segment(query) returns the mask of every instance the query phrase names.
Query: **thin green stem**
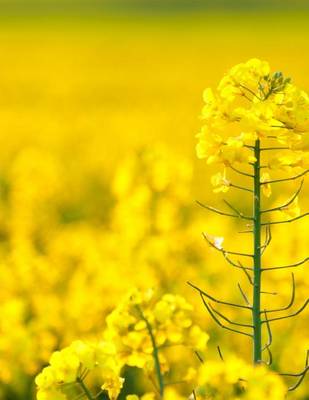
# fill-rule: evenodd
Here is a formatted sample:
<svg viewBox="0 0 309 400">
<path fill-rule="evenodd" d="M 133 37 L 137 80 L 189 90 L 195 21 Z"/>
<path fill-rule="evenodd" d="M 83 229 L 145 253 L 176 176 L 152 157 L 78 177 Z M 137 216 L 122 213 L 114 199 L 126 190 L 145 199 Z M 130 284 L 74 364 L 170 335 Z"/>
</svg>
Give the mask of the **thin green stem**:
<svg viewBox="0 0 309 400">
<path fill-rule="evenodd" d="M 253 284 L 253 295 L 252 318 L 254 330 L 253 335 L 253 363 L 260 363 L 262 359 L 262 340 L 261 307 L 261 211 L 260 180 L 260 141 L 256 139 L 254 153 L 256 160 L 254 164 L 254 199 L 253 203 L 254 217 L 253 229 L 254 243 L 254 254 L 253 261 L 254 259 Z"/>
<path fill-rule="evenodd" d="M 81 387 L 83 391 L 87 398 L 87 399 L 91 400 L 95 400 L 94 399 L 91 393 L 87 387 L 82 379 L 78 377 L 77 380 L 77 381 Z"/>
<path fill-rule="evenodd" d="M 136 306 L 141 317 L 144 322 L 145 322 L 153 348 L 153 356 L 155 367 L 158 382 L 159 386 L 159 393 L 161 398 L 163 398 L 164 392 L 164 383 L 163 376 L 159 359 L 159 347 L 157 346 L 155 338 L 153 332 L 152 327 L 148 320 L 145 316 L 142 310 L 139 306 Z"/>
</svg>

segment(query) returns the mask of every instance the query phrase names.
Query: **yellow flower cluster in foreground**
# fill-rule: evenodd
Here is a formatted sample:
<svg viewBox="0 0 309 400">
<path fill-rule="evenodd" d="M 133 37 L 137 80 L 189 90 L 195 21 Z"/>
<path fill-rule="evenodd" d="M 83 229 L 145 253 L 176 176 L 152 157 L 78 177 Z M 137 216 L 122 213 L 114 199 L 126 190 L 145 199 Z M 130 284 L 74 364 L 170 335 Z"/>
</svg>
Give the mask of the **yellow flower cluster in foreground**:
<svg viewBox="0 0 309 400">
<path fill-rule="evenodd" d="M 97 398 L 105 392 L 111 400 L 117 399 L 125 383 L 122 373 L 124 366 L 137 367 L 148 377 L 157 391 L 146 393 L 140 398 L 144 400 L 162 398 L 169 400 L 175 399 L 184 400 L 190 396 L 204 399 L 257 400 L 269 396 L 273 400 L 284 400 L 286 393 L 286 387 L 280 377 L 263 366 L 254 367 L 235 357 L 231 357 L 226 361 L 207 361 L 194 370 L 189 359 L 181 361 L 188 371 L 182 378 L 187 385 L 187 393 L 171 387 L 166 380 L 171 368 L 170 361 L 164 354 L 164 349 L 181 345 L 192 349 L 192 356 L 196 352 L 204 352 L 209 338 L 192 320 L 193 307 L 180 296 L 165 294 L 158 300 L 154 299 L 153 292 L 149 290 L 144 292 L 135 291 L 127 296 L 123 301 L 107 318 L 107 326 L 103 334 L 104 340 L 90 341 L 75 341 L 69 346 L 52 354 L 49 365 L 37 376 L 35 381 L 38 388 L 37 400 L 64 400 L 82 396 L 91 400 Z M 94 395 L 88 384 L 101 387 Z M 126 400 L 139 400 L 139 395 L 127 395 Z M 95 380 L 89 380 L 93 372 L 97 375 Z"/>
<path fill-rule="evenodd" d="M 144 292 L 134 291 L 107 317 L 107 329 L 103 334 L 104 340 L 89 342 L 75 341 L 68 347 L 53 353 L 50 359 L 50 366 L 46 367 L 36 378 L 38 389 L 37 400 L 58 400 L 66 399 L 65 391 L 68 384 L 75 383 L 84 394 L 90 393 L 84 381 L 89 372 L 95 369 L 101 383 L 101 391 L 107 391 L 110 399 L 115 399 L 119 394 L 124 379 L 120 375 L 121 368 L 126 365 L 132 367 L 142 368 L 146 375 L 155 380 L 156 373 L 160 370 L 161 386 L 165 375 L 170 369 L 168 358 L 164 357 L 163 348 L 182 345 L 200 351 L 204 351 L 209 337 L 200 328 L 192 323 L 192 306 L 180 296 L 166 294 L 156 302 L 151 291 Z"/>
<path fill-rule="evenodd" d="M 117 360 L 115 347 L 110 343 L 101 341 L 96 343 L 89 343 L 81 341 L 74 341 L 70 346 L 53 353 L 50 360 L 50 366 L 46 367 L 36 378 L 36 382 L 38 389 L 37 400 L 63 400 L 67 398 L 63 392 L 62 394 L 61 388 L 73 383 L 80 383 L 83 389 L 83 377 L 94 369 L 99 370 L 101 377 L 104 382 L 101 389 L 106 389 L 111 399 L 115 399 L 118 395 L 122 386 L 123 379 L 119 377 L 120 365 Z"/>
<path fill-rule="evenodd" d="M 286 398 L 286 387 L 280 377 L 276 374 L 268 370 L 266 366 L 261 365 L 257 366 L 252 366 L 247 364 L 242 360 L 236 357 L 232 357 L 225 362 L 215 361 L 210 361 L 204 364 L 200 369 L 199 373 L 197 394 L 203 398 L 207 399 L 226 400 L 235 400 L 242 399 L 246 400 L 271 399 L 282 400 Z"/>
<path fill-rule="evenodd" d="M 137 367 L 152 371 L 154 369 L 152 353 L 153 349 L 152 337 L 149 333 L 149 327 L 151 327 L 153 336 L 158 347 L 160 348 L 183 345 L 197 351 L 204 351 L 208 340 L 208 335 L 202 331 L 200 327 L 192 322 L 193 307 L 181 296 L 166 294 L 157 302 L 153 301 L 152 291 L 148 291 L 142 298 L 138 293 L 130 294 L 128 299 L 121 303 L 116 308 L 107 318 L 107 326 L 106 337 L 116 344 L 117 350 L 123 364 Z M 166 373 L 170 368 L 168 361 L 162 356 L 161 362 L 163 366 L 163 369 Z"/>
</svg>

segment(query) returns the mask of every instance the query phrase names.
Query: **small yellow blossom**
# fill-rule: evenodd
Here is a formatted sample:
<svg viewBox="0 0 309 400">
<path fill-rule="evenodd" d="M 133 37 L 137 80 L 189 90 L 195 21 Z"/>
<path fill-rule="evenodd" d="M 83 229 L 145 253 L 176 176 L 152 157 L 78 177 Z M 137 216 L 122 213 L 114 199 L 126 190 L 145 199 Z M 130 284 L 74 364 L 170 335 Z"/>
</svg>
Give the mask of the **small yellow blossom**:
<svg viewBox="0 0 309 400">
<path fill-rule="evenodd" d="M 226 176 L 226 172 L 225 169 L 223 173 L 219 172 L 211 177 L 211 182 L 214 187 L 213 191 L 216 193 L 222 192 L 225 193 L 229 190 L 230 186 L 230 184 L 229 180 L 227 180 Z"/>
<path fill-rule="evenodd" d="M 123 386 L 124 380 L 124 378 L 122 378 L 116 375 L 112 375 L 108 376 L 104 376 L 104 383 L 101 387 L 101 389 L 107 391 L 109 399 L 112 400 L 116 400 Z"/>
<path fill-rule="evenodd" d="M 291 203 L 286 206 L 280 207 L 280 210 L 288 219 L 298 217 L 300 214 L 300 207 L 298 203 L 298 195 Z"/>
<path fill-rule="evenodd" d="M 269 173 L 265 172 L 266 173 L 262 173 L 260 180 L 261 183 L 265 183 L 262 186 L 262 191 L 265 196 L 269 198 L 271 196 L 272 192 L 271 185 L 268 183 L 271 179 Z"/>
<path fill-rule="evenodd" d="M 206 159 L 207 164 L 211 164 L 215 163 L 220 162 L 220 153 L 223 143 L 222 137 L 217 134 L 209 133 L 208 127 L 204 126 L 201 131 L 196 137 L 200 139 L 196 147 L 197 157 L 201 159 Z"/>
</svg>

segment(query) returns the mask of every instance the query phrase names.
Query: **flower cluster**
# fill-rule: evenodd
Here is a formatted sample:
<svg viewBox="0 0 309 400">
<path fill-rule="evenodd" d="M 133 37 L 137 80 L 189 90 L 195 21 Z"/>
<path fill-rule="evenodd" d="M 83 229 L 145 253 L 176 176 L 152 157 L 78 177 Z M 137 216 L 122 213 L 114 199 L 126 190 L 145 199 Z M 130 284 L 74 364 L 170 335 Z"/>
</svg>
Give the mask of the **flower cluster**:
<svg viewBox="0 0 309 400">
<path fill-rule="evenodd" d="M 73 342 L 71 345 L 59 351 L 54 352 L 50 359 L 50 365 L 44 368 L 41 373 L 37 376 L 35 381 L 38 389 L 37 396 L 37 400 L 63 400 L 67 399 L 66 390 L 69 384 L 71 384 L 71 390 L 79 390 L 79 393 L 87 393 L 88 389 L 85 385 L 84 380 L 89 372 L 95 369 L 100 374 L 100 378 L 103 383 L 100 388 L 107 391 L 110 399 L 116 399 L 122 386 L 123 380 L 119 375 L 120 369 L 120 365 L 117 359 L 115 346 L 110 343 L 101 341 L 96 343 L 92 342 L 84 342 L 79 340 Z M 74 389 L 72 384 L 76 384 Z"/>
<path fill-rule="evenodd" d="M 247 62 L 234 66 L 221 80 L 215 92 L 209 88 L 205 90 L 204 95 L 205 106 L 202 111 L 202 119 L 206 122 L 198 135 L 197 156 L 206 160 L 208 164 L 221 164 L 224 168 L 252 164 L 256 160 L 252 149 L 254 142 L 258 139 L 267 146 L 280 149 L 280 153 L 273 154 L 264 161 L 269 171 L 295 168 L 306 169 L 309 164 L 308 142 L 309 132 L 309 95 L 291 83 L 290 79 L 283 76 L 281 72 L 271 73 L 268 63 L 257 59 L 252 59 Z M 216 192 L 227 192 L 231 184 L 225 172 L 214 175 L 212 181 Z M 263 180 L 270 180 L 269 172 L 264 170 Z M 270 188 L 265 185 L 265 195 L 269 197 L 271 193 Z"/>
<path fill-rule="evenodd" d="M 161 352 L 165 346 L 182 345 L 200 351 L 205 350 L 209 336 L 197 325 L 193 324 L 192 317 L 193 307 L 180 296 L 168 294 L 163 295 L 160 299 L 155 299 L 152 289 L 144 292 L 135 290 L 126 297 L 107 317 L 107 328 L 103 333 L 104 341 L 92 342 L 74 341 L 70 346 L 53 353 L 50 359 L 50 364 L 37 376 L 35 381 L 38 389 L 37 400 L 64 400 L 71 397 L 68 393 L 68 384 L 75 384 L 80 393 L 88 394 L 87 398 L 93 398 L 84 380 L 89 372 L 95 370 L 97 378 L 101 384 L 101 392 L 105 391 L 111 400 L 116 399 L 120 392 L 124 379 L 120 377 L 121 370 L 125 365 L 143 368 L 147 376 L 156 375 L 159 382 L 163 387 L 163 374 L 169 370 L 168 358 Z M 185 375 L 189 378 L 190 367 Z"/>
<path fill-rule="evenodd" d="M 199 326 L 193 323 L 192 318 L 193 307 L 182 297 L 177 295 L 167 294 L 163 295 L 159 300 L 155 300 L 152 289 L 144 292 L 135 291 L 127 296 L 115 309 L 107 318 L 107 327 L 106 334 L 107 338 L 115 343 L 121 362 L 128 365 L 143 368 L 150 373 L 154 372 L 155 365 L 153 356 L 154 348 L 161 349 L 175 345 L 183 345 L 192 349 L 201 351 L 205 350 L 209 337 Z M 164 373 L 169 370 L 169 362 L 160 351 L 159 356 L 160 367 Z"/>
<path fill-rule="evenodd" d="M 274 400 L 284 400 L 286 397 L 286 387 L 279 375 L 272 372 L 264 365 L 254 366 L 248 364 L 236 357 L 231 357 L 224 362 L 220 361 L 207 361 L 207 363 L 203 364 L 198 373 L 198 381 L 199 385 L 196 391 L 198 396 L 202 399 L 231 400 L 238 400 L 242 399 L 247 400 L 264 399 L 268 398 Z"/>
<path fill-rule="evenodd" d="M 180 296 L 165 293 L 160 299 L 155 298 L 152 290 L 142 291 L 134 290 L 107 316 L 107 327 L 104 333 L 104 341 L 75 341 L 69 346 L 52 354 L 49 365 L 37 376 L 35 381 L 38 389 L 37 400 L 64 400 L 73 398 L 79 395 L 84 395 L 89 399 L 95 399 L 102 393 L 107 393 L 109 399 L 117 399 L 125 380 L 121 377 L 121 370 L 124 365 L 142 368 L 147 376 L 155 375 L 160 370 L 162 380 L 170 368 L 169 360 L 162 351 L 166 347 L 183 344 L 195 350 L 204 351 L 208 340 L 208 335 L 192 322 L 192 306 Z M 190 383 L 185 394 L 168 385 L 164 386 L 164 400 L 185 400 L 195 386 L 194 395 L 200 400 L 207 399 L 251 400 L 269 397 L 274 400 L 284 400 L 286 392 L 286 387 L 280 377 L 263 366 L 253 366 L 236 357 L 230 357 L 225 361 L 207 361 L 197 368 L 189 368 L 184 379 Z M 88 373 L 96 371 L 96 382 L 100 382 L 100 391 L 93 395 L 88 386 Z M 140 397 L 135 394 L 127 395 L 127 400 L 155 400 L 159 395 L 155 392 L 147 392 Z"/>
</svg>

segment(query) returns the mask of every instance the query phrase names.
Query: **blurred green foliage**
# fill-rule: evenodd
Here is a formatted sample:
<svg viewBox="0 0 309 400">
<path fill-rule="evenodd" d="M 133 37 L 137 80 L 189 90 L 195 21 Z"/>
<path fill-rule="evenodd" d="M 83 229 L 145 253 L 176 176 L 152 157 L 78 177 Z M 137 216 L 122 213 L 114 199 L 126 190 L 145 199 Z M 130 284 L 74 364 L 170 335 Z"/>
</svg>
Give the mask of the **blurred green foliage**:
<svg viewBox="0 0 309 400">
<path fill-rule="evenodd" d="M 17 10 L 25 12 L 34 11 L 51 11 L 55 9 L 59 11 L 68 9 L 73 11 L 84 10 L 104 11 L 109 10 L 130 10 L 161 11 L 181 11 L 203 9 L 216 9 L 234 11 L 238 11 L 244 9 L 260 10 L 305 9 L 309 9 L 309 4 L 308 0 L 0 0 L 0 14 L 8 10 Z"/>
</svg>

